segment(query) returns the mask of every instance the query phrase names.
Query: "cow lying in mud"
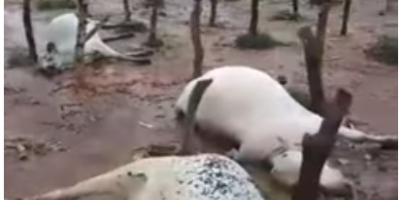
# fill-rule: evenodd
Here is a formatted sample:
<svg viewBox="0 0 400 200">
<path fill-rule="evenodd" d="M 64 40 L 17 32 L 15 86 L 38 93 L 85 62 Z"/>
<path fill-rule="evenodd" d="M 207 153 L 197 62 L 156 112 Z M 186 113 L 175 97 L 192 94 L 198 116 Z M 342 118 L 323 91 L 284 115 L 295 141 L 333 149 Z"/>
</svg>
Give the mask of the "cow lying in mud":
<svg viewBox="0 0 400 200">
<path fill-rule="evenodd" d="M 77 40 L 78 28 L 78 18 L 75 13 L 67 13 L 56 17 L 51 21 L 47 27 L 47 32 L 46 37 L 47 41 L 46 48 L 46 52 L 40 57 L 40 66 L 42 70 L 63 70 L 71 66 L 75 58 L 75 49 Z M 117 58 L 134 62 L 139 63 L 149 59 L 138 58 L 122 54 L 116 51 L 103 42 L 97 30 L 86 42 L 84 46 L 84 54 L 89 55 L 97 53 L 103 56 Z M 86 19 L 86 34 L 90 33 L 96 26 L 100 22 L 92 19 Z"/>
<path fill-rule="evenodd" d="M 97 197 L 109 195 L 113 200 L 117 197 L 130 200 L 226 200 L 230 199 L 253 200 L 265 200 L 253 183 L 251 178 L 244 169 L 234 161 L 224 156 L 215 154 L 204 154 L 193 156 L 183 156 L 179 157 L 173 156 L 137 159 L 130 163 L 107 173 L 98 176 L 78 183 L 71 187 L 55 190 L 49 193 L 26 199 L 24 200 L 57 200 L 78 199 L 84 197 Z"/>
<path fill-rule="evenodd" d="M 239 149 L 230 151 L 227 155 L 242 163 L 264 161 L 270 164 L 272 177 L 289 187 L 297 183 L 302 160 L 301 145 L 302 138 L 306 133 L 313 134 L 317 133 L 322 121 L 322 117 L 307 110 L 292 98 L 282 85 L 265 73 L 245 66 L 227 66 L 212 70 L 187 84 L 176 103 L 177 120 L 181 122 L 186 117 L 189 97 L 197 83 L 202 80 L 213 80 L 203 94 L 194 117 L 195 123 L 201 133 L 211 133 L 223 135 L 228 139 L 232 139 L 238 143 Z M 321 187 L 331 191 L 345 190 L 350 183 L 339 170 L 325 164 L 322 171 L 320 181 Z M 398 141 L 395 137 L 369 135 L 359 130 L 342 126 L 338 129 L 338 136 L 354 142 L 374 142 L 383 143 Z"/>
</svg>

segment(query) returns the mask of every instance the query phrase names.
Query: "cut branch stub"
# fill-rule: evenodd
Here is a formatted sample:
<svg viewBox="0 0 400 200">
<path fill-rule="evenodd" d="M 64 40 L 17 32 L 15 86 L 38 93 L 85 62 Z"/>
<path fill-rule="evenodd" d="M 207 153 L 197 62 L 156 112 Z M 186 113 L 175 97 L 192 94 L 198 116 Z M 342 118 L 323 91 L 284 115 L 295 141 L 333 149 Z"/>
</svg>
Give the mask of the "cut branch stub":
<svg viewBox="0 0 400 200">
<path fill-rule="evenodd" d="M 335 102 L 325 104 L 325 117 L 317 134 L 313 135 L 306 134 L 302 141 L 303 151 L 303 159 L 300 171 L 300 175 L 298 183 L 294 190 L 293 196 L 293 200 L 316 200 L 319 194 L 319 182 L 322 169 L 334 146 L 338 129 L 340 126 L 346 111 L 348 111 L 352 101 L 352 95 L 343 89 L 341 89 L 336 93 Z"/>
</svg>

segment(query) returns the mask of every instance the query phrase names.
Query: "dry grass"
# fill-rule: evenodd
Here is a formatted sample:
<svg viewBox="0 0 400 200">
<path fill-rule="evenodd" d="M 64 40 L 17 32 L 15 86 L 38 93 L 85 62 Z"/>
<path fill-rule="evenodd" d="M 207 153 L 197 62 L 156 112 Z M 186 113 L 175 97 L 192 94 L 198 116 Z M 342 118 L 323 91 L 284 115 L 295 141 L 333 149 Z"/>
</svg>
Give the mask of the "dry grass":
<svg viewBox="0 0 400 200">
<path fill-rule="evenodd" d="M 36 0 L 35 3 L 36 6 L 38 10 L 42 10 L 42 11 L 46 10 L 50 10 L 67 9 L 75 9 L 76 7 L 76 5 L 74 1 L 72 0 Z"/>
<path fill-rule="evenodd" d="M 384 35 L 379 37 L 377 42 L 373 45 L 367 50 L 367 54 L 369 55 L 376 60 L 383 63 L 390 65 L 397 66 L 398 62 L 398 38 L 396 37 L 392 37 Z"/>
<path fill-rule="evenodd" d="M 269 49 L 278 46 L 284 45 L 282 42 L 278 41 L 268 34 L 266 33 L 263 33 L 255 35 L 244 34 L 246 35 L 241 35 L 236 38 L 235 43 L 238 48 L 245 49 Z"/>
</svg>

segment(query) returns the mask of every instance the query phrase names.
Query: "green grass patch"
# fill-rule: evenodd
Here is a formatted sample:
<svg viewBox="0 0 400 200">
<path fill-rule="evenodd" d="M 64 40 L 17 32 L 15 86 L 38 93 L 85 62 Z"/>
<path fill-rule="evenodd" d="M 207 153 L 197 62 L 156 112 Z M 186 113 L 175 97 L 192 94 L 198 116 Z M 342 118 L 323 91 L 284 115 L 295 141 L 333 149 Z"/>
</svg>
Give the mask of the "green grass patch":
<svg viewBox="0 0 400 200">
<path fill-rule="evenodd" d="M 304 19 L 301 15 L 297 14 L 294 13 L 288 10 L 281 10 L 271 17 L 270 20 L 277 21 L 300 21 Z"/>
<path fill-rule="evenodd" d="M 245 49 L 258 49 L 256 50 L 265 49 L 269 49 L 278 46 L 286 45 L 285 44 L 275 39 L 270 35 L 266 33 L 259 33 L 261 34 L 253 35 L 247 34 L 238 36 L 235 41 L 235 43 L 238 48 Z"/>
<path fill-rule="evenodd" d="M 36 0 L 35 2 L 37 9 L 42 11 L 47 10 L 53 10 L 70 9 L 75 9 L 76 7 L 76 5 L 74 1 L 72 0 Z"/>
<path fill-rule="evenodd" d="M 384 35 L 379 37 L 377 42 L 368 49 L 367 52 L 371 57 L 378 61 L 389 65 L 393 65 L 397 66 L 398 62 L 398 38 L 396 37 L 392 37 Z"/>
</svg>

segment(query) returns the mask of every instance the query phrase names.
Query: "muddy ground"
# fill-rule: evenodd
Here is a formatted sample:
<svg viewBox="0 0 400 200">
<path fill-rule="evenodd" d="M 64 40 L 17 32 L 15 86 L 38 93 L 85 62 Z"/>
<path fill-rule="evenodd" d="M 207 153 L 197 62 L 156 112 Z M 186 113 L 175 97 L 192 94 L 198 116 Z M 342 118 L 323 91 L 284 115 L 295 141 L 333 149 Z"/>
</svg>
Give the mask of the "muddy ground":
<svg viewBox="0 0 400 200">
<path fill-rule="evenodd" d="M 166 45 L 155 55 L 152 65 L 139 67 L 125 62 L 96 63 L 96 69 L 91 68 L 85 73 L 86 87 L 74 87 L 74 74 L 68 73 L 50 81 L 32 72 L 33 65 L 25 62 L 26 48 L 23 32 L 20 5 L 16 3 L 5 3 L 5 67 L 5 192 L 6 198 L 29 196 L 67 185 L 113 168 L 129 161 L 133 149 L 150 144 L 178 144 L 181 135 L 174 125 L 172 105 L 180 90 L 191 75 L 192 50 L 187 23 L 191 6 L 190 1 L 166 0 L 165 15 L 160 16 L 160 35 Z M 378 63 L 365 56 L 363 51 L 383 33 L 397 35 L 397 12 L 380 17 L 379 12 L 384 6 L 380 1 L 356 0 L 353 4 L 349 36 L 339 37 L 341 7 L 334 8 L 330 18 L 324 72 L 326 87 L 331 91 L 342 86 L 354 93 L 352 116 L 363 122 L 359 127 L 374 133 L 385 134 L 397 134 L 397 68 Z M 206 51 L 205 70 L 224 65 L 247 65 L 264 70 L 275 76 L 286 75 L 291 86 L 304 90 L 306 81 L 302 49 L 296 35 L 296 30 L 303 25 L 315 23 L 317 10 L 302 2 L 301 11 L 306 20 L 299 22 L 273 21 L 269 18 L 281 10 L 290 9 L 289 1 L 270 1 L 261 2 L 260 31 L 270 33 L 279 40 L 291 43 L 291 45 L 262 51 L 243 51 L 232 47 L 236 36 L 246 31 L 250 5 L 247 1 L 221 2 L 219 13 L 219 26 L 214 28 L 207 27 L 208 1 L 204 3 L 203 24 L 203 41 Z M 342 150 L 337 153 L 346 173 L 359 183 L 370 199 L 397 199 L 397 152 L 382 152 L 374 153 L 358 150 Z M 90 12 L 97 18 L 106 14 L 112 14 L 112 21 L 122 20 L 122 8 L 119 3 L 92 0 Z M 34 11 L 35 35 L 39 50 L 43 49 L 43 36 L 45 24 L 54 16 L 67 11 L 41 13 Z M 120 51 L 128 51 L 144 41 L 145 36 L 138 34 L 136 38 L 109 43 Z M 149 12 L 134 4 L 134 18 L 147 21 Z M 17 151 L 27 152 L 18 155 Z"/>
</svg>

